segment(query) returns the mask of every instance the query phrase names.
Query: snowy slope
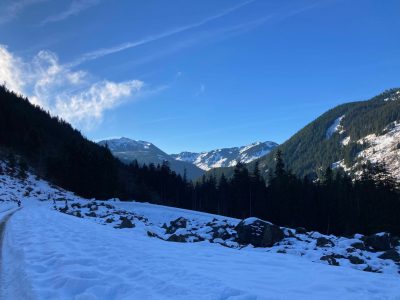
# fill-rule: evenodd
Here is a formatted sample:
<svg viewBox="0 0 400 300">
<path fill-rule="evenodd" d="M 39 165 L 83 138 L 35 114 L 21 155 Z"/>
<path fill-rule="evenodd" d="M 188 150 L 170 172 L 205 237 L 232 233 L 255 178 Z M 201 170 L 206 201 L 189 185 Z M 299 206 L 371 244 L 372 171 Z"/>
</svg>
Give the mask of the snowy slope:
<svg viewBox="0 0 400 300">
<path fill-rule="evenodd" d="M 235 241 L 224 241 L 212 238 L 210 232 L 212 224 L 225 224 L 235 227 L 240 220 L 203 213 L 137 202 L 121 202 L 115 199 L 106 202 L 84 199 L 50 184 L 31 175 L 25 180 L 18 179 L 6 172 L 0 176 L 0 208 L 15 208 L 15 199 L 22 199 L 22 209 L 15 212 L 8 222 L 3 242 L 0 289 L 0 299 L 209 299 L 397 299 L 400 294 L 398 267 L 393 261 L 377 258 L 382 253 L 357 250 L 349 246 L 355 242 L 360 242 L 360 234 L 351 239 L 331 236 L 324 236 L 315 232 L 292 235 L 270 248 L 255 248 L 251 246 L 238 245 Z M 167 234 L 164 226 L 181 217 L 185 218 L 188 223 L 185 228 L 178 229 L 175 234 L 189 234 L 202 236 L 204 241 L 193 243 L 189 236 L 186 243 L 165 242 L 172 234 Z M 351 255 L 367 261 L 369 266 L 383 274 L 360 271 L 368 264 L 351 264 L 346 257 L 350 248 Z M 335 254 L 340 266 L 335 268 L 320 260 L 321 256 Z M 315 246 L 318 237 L 330 239 L 335 246 L 323 248 Z M 124 218 L 130 219 L 135 228 L 116 229 Z"/>
<path fill-rule="evenodd" d="M 255 143 L 241 147 L 225 148 L 200 153 L 184 152 L 171 155 L 173 157 L 178 160 L 192 163 L 202 169 L 207 171 L 213 168 L 227 167 L 231 167 L 236 165 L 238 161 L 245 163 L 249 163 L 267 154 L 279 144 L 272 142 L 255 142 Z"/>
</svg>

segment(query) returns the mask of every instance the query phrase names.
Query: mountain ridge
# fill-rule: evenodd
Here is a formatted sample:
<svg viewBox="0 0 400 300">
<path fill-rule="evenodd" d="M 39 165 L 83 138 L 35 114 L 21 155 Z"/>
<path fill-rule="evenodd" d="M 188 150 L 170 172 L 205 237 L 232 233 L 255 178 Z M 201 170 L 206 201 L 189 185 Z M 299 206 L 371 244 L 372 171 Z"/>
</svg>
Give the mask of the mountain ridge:
<svg viewBox="0 0 400 300">
<path fill-rule="evenodd" d="M 200 152 L 192 152 L 186 151 L 176 154 L 171 154 L 171 156 L 177 160 L 189 162 L 204 170 L 208 171 L 215 168 L 228 167 L 235 166 L 238 161 L 245 163 L 249 163 L 267 154 L 276 147 L 279 145 L 277 143 L 270 141 L 264 142 L 255 142 L 247 145 L 236 147 L 224 148 Z"/>
</svg>

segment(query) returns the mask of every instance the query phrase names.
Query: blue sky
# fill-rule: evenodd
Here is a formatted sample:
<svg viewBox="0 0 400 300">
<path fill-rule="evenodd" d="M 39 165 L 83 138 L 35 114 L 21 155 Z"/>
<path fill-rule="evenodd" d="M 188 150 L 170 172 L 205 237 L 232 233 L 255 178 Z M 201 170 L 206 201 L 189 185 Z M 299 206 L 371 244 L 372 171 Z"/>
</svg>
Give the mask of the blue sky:
<svg viewBox="0 0 400 300">
<path fill-rule="evenodd" d="M 280 1 L 258 0 L 241 1 L 225 0 L 181 1 L 67 0 L 63 1 L 39 0 L 3 0 L 0 5 L 0 81 L 5 81 L 10 88 L 29 97 L 32 102 L 67 120 L 93 140 L 121 136 L 150 141 L 169 153 L 186 150 L 199 151 L 269 140 L 281 143 L 329 108 L 344 102 L 367 99 L 388 88 L 399 87 L 400 63 L 400 2 L 396 0 L 326 0 L 316 1 L 306 0 Z"/>
</svg>

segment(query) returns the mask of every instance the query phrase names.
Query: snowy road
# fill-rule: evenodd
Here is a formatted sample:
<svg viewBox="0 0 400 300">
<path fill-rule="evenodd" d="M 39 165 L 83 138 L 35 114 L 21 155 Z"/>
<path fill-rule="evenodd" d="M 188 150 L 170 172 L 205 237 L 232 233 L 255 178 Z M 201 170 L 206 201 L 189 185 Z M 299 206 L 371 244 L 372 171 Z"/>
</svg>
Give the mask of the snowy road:
<svg viewBox="0 0 400 300">
<path fill-rule="evenodd" d="M 14 214 L 8 223 L 4 237 L 2 274 L 6 277 L 1 299 L 9 300 L 28 299 L 202 299 L 400 299 L 400 284 L 397 276 L 371 273 L 314 263 L 300 257 L 270 253 L 232 249 L 206 242 L 186 244 L 167 242 L 145 236 L 141 231 L 129 230 L 119 230 L 49 210 L 48 206 L 35 201 Z"/>
</svg>

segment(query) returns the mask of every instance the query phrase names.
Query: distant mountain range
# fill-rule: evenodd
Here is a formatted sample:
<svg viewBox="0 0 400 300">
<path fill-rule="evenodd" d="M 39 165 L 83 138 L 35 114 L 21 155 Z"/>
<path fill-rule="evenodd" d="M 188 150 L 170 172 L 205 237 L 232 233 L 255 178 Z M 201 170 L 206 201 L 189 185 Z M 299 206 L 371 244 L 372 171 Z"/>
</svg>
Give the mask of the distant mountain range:
<svg viewBox="0 0 400 300">
<path fill-rule="evenodd" d="M 142 141 L 138 141 L 122 137 L 123 138 L 104 140 L 97 143 L 103 146 L 107 144 L 112 153 L 122 161 L 128 164 L 136 159 L 139 163 L 148 164 L 152 163 L 161 165 L 164 161 L 168 161 L 170 168 L 179 174 L 184 174 L 186 169 L 186 174 L 189 179 L 195 179 L 203 175 L 207 171 L 213 168 L 235 166 L 239 160 L 244 163 L 248 163 L 265 155 L 275 148 L 278 144 L 271 142 L 257 142 L 246 146 L 220 149 L 199 153 L 185 152 L 169 155 L 150 142 Z"/>
<path fill-rule="evenodd" d="M 171 156 L 177 160 L 191 163 L 202 169 L 207 171 L 214 168 L 229 167 L 235 166 L 238 161 L 247 164 L 267 154 L 276 147 L 279 145 L 274 142 L 269 141 L 265 142 L 256 142 L 249 145 L 239 147 L 225 148 L 200 153 L 186 152 L 182 152 L 178 154 L 172 154 Z"/>
</svg>

